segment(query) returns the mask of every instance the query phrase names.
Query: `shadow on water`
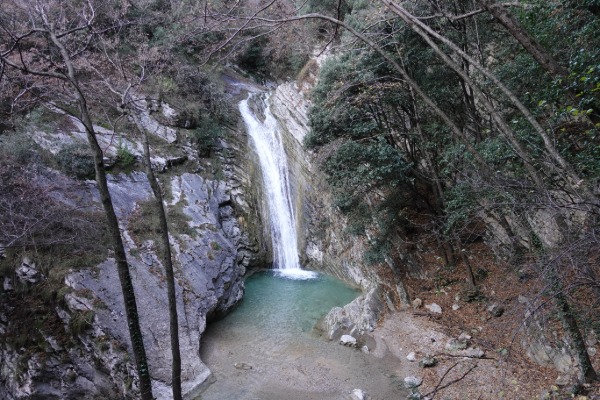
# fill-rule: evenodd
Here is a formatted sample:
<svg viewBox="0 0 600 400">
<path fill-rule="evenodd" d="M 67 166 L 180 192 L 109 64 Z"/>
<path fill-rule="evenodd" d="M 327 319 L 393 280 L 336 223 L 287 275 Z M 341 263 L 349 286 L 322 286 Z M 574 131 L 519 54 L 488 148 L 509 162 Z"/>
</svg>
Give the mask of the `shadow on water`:
<svg viewBox="0 0 600 400">
<path fill-rule="evenodd" d="M 242 400 L 347 399 L 355 388 L 363 389 L 373 400 L 399 398 L 406 393 L 400 387 L 389 359 L 378 359 L 359 350 L 345 347 L 320 337 L 314 326 L 332 307 L 345 305 L 358 296 L 359 292 L 330 277 L 323 275 L 311 280 L 295 280 L 277 276 L 272 271 L 252 275 L 246 282 L 246 293 L 240 306 L 224 319 L 211 324 L 203 336 L 201 357 L 212 371 L 216 379 L 200 397 L 204 400 L 237 399 Z"/>
</svg>

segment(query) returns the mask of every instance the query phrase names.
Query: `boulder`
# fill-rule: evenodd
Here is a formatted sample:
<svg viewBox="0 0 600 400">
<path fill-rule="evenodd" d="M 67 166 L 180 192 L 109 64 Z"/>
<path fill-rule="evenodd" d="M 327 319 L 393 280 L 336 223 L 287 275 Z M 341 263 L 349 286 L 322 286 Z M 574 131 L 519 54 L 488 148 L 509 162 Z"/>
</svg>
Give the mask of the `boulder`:
<svg viewBox="0 0 600 400">
<path fill-rule="evenodd" d="M 350 335 L 342 335 L 339 341 L 340 344 L 351 347 L 356 347 L 357 345 L 357 339 Z"/>
<path fill-rule="evenodd" d="M 31 261 L 25 256 L 20 266 L 15 271 L 18 278 L 22 283 L 27 283 L 34 284 L 40 282 L 44 278 L 41 272 L 38 268 L 35 263 Z"/>
<path fill-rule="evenodd" d="M 372 332 L 376 326 L 378 318 L 385 307 L 381 300 L 381 290 L 377 287 L 368 292 L 352 301 L 352 302 L 343 307 L 335 307 L 327 314 L 322 323 L 322 327 L 329 339 L 333 339 L 343 334 L 356 335 L 366 332 Z"/>
</svg>

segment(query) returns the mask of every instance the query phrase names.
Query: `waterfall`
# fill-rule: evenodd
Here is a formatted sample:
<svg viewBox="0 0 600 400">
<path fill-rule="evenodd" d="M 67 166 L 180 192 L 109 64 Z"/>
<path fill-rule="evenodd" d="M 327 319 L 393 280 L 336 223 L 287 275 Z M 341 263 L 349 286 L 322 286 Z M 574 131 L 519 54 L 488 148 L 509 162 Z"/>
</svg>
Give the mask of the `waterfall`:
<svg viewBox="0 0 600 400">
<path fill-rule="evenodd" d="M 264 99 L 265 105 L 264 113 L 265 119 L 263 123 L 251 110 L 248 103 L 252 95 L 239 103 L 239 108 L 248 132 L 258 156 L 263 178 L 263 184 L 270 217 L 270 227 L 274 259 L 274 268 L 279 274 L 296 279 L 309 279 L 317 276 L 314 272 L 301 270 L 299 260 L 295 220 L 290 193 L 288 163 L 277 122 L 270 111 L 268 103 L 268 96 Z"/>
</svg>

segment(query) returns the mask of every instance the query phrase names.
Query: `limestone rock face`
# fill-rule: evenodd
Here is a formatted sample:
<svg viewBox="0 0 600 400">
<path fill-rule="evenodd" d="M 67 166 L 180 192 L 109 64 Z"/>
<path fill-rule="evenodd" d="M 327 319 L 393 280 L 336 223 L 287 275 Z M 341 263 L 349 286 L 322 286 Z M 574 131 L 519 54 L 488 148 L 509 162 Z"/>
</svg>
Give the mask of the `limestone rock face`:
<svg viewBox="0 0 600 400">
<path fill-rule="evenodd" d="M 196 398 L 211 374 L 200 358 L 200 341 L 208 320 L 224 315 L 241 300 L 244 289 L 243 277 L 247 269 L 258 263 L 264 251 L 256 234 L 260 216 L 255 210 L 256 196 L 251 190 L 253 173 L 247 153 L 247 137 L 241 132 L 232 137 L 229 142 L 221 141 L 218 155 L 222 175 L 220 180 L 206 178 L 186 166 L 187 173 L 172 173 L 164 187 L 167 210 L 175 210 L 182 220 L 177 222 L 179 230 L 171 232 L 179 318 L 183 391 L 186 398 Z M 95 267 L 73 271 L 65 279 L 67 293 L 63 304 L 55 310 L 65 328 L 61 336 L 73 335 L 67 347 L 50 335 L 45 335 L 43 343 L 37 344 L 46 351 L 36 354 L 5 344 L 0 345 L 0 399 L 129 399 L 137 398 L 137 379 L 119 280 L 114 260 L 110 258 Z M 109 187 L 121 227 L 133 281 L 142 332 L 156 399 L 171 399 L 171 356 L 167 291 L 163 267 L 157 248 L 158 239 L 139 241 L 129 230 L 128 225 L 140 204 L 154 198 L 144 172 L 133 172 L 128 174 L 109 175 Z M 38 144 L 56 154 L 64 144 L 83 143 L 85 138 L 76 120 L 70 130 L 50 133 L 34 132 Z M 150 110 L 146 113 L 148 129 L 168 143 L 176 140 L 175 129 L 151 119 L 160 111 L 163 120 L 175 120 L 173 110 L 163 103 L 157 110 Z M 175 154 L 155 153 L 154 164 L 160 172 L 176 163 L 199 164 L 190 148 L 177 147 Z M 63 199 L 76 206 L 99 208 L 99 199 L 94 182 L 87 181 L 77 199 Z M 19 278 L 34 286 L 45 278 L 39 274 L 43 267 L 25 263 L 21 266 Z M 108 145 L 109 136 L 98 126 L 98 139 L 110 156 L 116 149 Z M 123 139 L 122 143 L 136 156 L 141 156 L 141 146 Z M 11 326 L 0 310 L 0 333 L 11 331 Z M 84 319 L 80 332 L 72 332 L 70 327 Z M 12 282 L 5 282 L 3 287 L 12 290 Z"/>
<path fill-rule="evenodd" d="M 243 278 L 250 255 L 246 249 L 247 244 L 232 209 L 230 187 L 223 182 L 207 180 L 198 175 L 187 173 L 173 178 L 175 206 L 181 207 L 188 219 L 187 223 L 194 234 L 180 234 L 172 237 L 175 263 L 176 294 L 178 301 L 183 390 L 189 397 L 197 394 L 210 372 L 200 359 L 200 339 L 209 318 L 224 314 L 242 298 L 244 287 Z M 73 291 L 65 296 L 66 308 L 58 311 L 66 326 L 80 314 L 92 315 L 91 327 L 76 337 L 84 351 L 80 357 L 75 350 L 53 349 L 48 357 L 27 359 L 28 367 L 24 375 L 16 367 L 22 360 L 17 349 L 3 349 L 3 364 L 0 376 L 9 389 L 6 399 L 28 398 L 35 395 L 47 398 L 77 398 L 92 398 L 103 393 L 111 394 L 109 398 L 127 397 L 135 387 L 135 371 L 131 358 L 126 354 L 131 348 L 120 285 L 114 260 L 109 259 L 92 269 L 85 269 L 69 274 L 65 282 Z M 170 398 L 171 358 L 168 307 L 164 270 L 152 241 L 137 245 L 125 229 L 123 235 L 129 253 L 128 257 L 155 395 L 159 399 Z M 143 173 L 111 177 L 110 188 L 121 221 L 127 221 L 137 204 L 150 198 L 152 192 Z M 30 264 L 24 274 L 29 278 Z"/>
<path fill-rule="evenodd" d="M 287 83 L 278 86 L 270 99 L 271 111 L 279 123 L 288 159 L 290 175 L 290 183 L 297 224 L 301 262 L 309 268 L 322 271 L 365 289 L 369 289 L 372 285 L 363 269 L 362 256 L 365 250 L 364 244 L 361 239 L 344 234 L 346 224 L 345 219 L 334 207 L 329 188 L 311 155 L 303 147 L 303 139 L 309 131 L 308 114 L 309 102 L 293 83 Z"/>
<path fill-rule="evenodd" d="M 384 308 L 383 301 L 387 302 L 390 308 L 394 308 L 392 299 L 399 298 L 403 305 L 409 305 L 409 300 L 402 282 L 398 280 L 394 285 L 390 286 L 388 277 L 386 286 L 381 283 L 385 280 L 372 272 L 372 268 L 366 266 L 363 257 L 367 247 L 364 238 L 347 233 L 347 220 L 335 206 L 330 189 L 323 174 L 318 167 L 317 155 L 303 148 L 303 141 L 309 130 L 308 111 L 310 104 L 304 94 L 306 88 L 299 89 L 295 83 L 289 82 L 278 86 L 269 101 L 271 111 L 278 121 L 288 160 L 290 175 L 290 186 L 296 218 L 301 262 L 306 268 L 321 271 L 362 289 L 366 294 L 345 307 L 333 309 L 325 319 L 323 326 L 329 337 L 337 336 L 343 333 L 354 334 L 371 331 Z M 391 268 L 394 274 L 399 269 L 392 260 L 387 260 L 384 268 Z M 410 257 L 406 255 L 408 270 L 414 270 L 414 263 L 410 262 Z"/>
<path fill-rule="evenodd" d="M 381 299 L 381 290 L 378 288 L 374 288 L 343 307 L 335 307 L 325 317 L 322 324 L 328 338 L 335 339 L 345 334 L 356 336 L 373 331 L 376 325 L 378 317 L 385 308 Z"/>
</svg>

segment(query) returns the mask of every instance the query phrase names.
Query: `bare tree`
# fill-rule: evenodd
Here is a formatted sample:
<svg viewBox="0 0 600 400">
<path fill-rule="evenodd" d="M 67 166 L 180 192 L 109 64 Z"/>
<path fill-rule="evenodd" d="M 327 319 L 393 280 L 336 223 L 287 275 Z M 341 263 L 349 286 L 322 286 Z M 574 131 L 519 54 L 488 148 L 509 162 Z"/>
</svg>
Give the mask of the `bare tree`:
<svg viewBox="0 0 600 400">
<path fill-rule="evenodd" d="M 117 218 L 108 187 L 103 158 L 104 154 L 97 140 L 85 87 L 81 82 L 82 71 L 78 71 L 78 61 L 84 57 L 96 35 L 98 6 L 91 0 L 79 5 L 57 1 L 37 1 L 33 3 L 17 0 L 4 2 L 0 25 L 4 43 L 0 51 L 2 70 L 9 69 L 23 75 L 36 77 L 38 93 L 30 91 L 29 96 L 40 96 L 46 103 L 54 100 L 56 105 L 60 105 L 60 100 L 66 100 L 66 105 L 73 104 L 79 109 L 74 114 L 84 125 L 90 149 L 93 155 L 97 186 L 107 220 L 123 295 L 129 331 L 139 379 L 141 398 L 145 400 L 153 399 L 151 381 L 140 325 L 133 285 Z M 42 93 L 38 91 L 42 86 L 47 90 Z M 66 97 L 59 98 L 59 93 Z"/>
</svg>

